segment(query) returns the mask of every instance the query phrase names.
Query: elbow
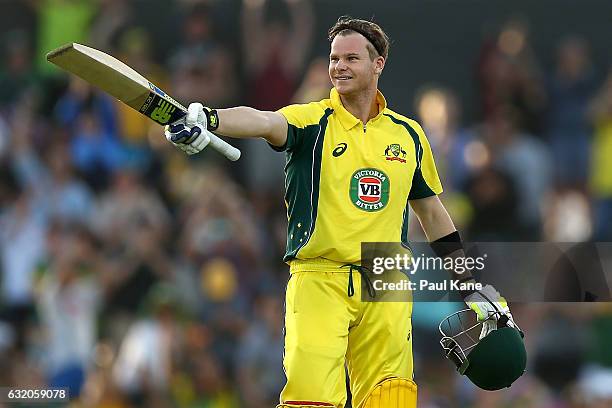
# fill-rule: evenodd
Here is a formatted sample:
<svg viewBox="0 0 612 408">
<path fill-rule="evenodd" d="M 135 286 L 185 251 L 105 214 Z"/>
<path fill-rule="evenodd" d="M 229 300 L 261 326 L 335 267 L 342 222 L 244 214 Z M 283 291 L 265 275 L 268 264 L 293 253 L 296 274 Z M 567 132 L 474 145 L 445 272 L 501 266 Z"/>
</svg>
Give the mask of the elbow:
<svg viewBox="0 0 612 408">
<path fill-rule="evenodd" d="M 270 138 L 273 132 L 274 127 L 273 124 L 273 120 L 270 115 L 266 114 L 266 112 L 260 112 L 261 118 L 261 126 L 260 131 L 258 136 L 268 139 Z"/>
</svg>

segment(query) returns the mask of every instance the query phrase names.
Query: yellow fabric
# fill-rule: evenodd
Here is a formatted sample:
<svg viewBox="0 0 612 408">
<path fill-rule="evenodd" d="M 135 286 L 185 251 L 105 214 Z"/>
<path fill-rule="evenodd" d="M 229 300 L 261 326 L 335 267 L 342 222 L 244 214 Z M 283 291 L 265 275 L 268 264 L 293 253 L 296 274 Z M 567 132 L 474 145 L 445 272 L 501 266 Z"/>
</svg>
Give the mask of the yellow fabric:
<svg viewBox="0 0 612 408">
<path fill-rule="evenodd" d="M 411 324 L 412 302 L 361 302 L 361 277 L 358 272 L 353 272 L 355 295 L 347 297 L 348 271 L 331 266 L 327 271 L 302 269 L 298 272 L 293 272 L 289 281 L 286 294 L 284 369 L 288 380 L 281 394 L 280 405 L 298 401 L 312 401 L 330 403 L 335 407 L 343 407 L 346 401 L 345 360 L 348 368 L 354 407 L 360 407 L 366 397 L 379 383 L 390 377 L 412 378 L 413 370 Z"/>
<path fill-rule="evenodd" d="M 61 72 L 55 65 L 48 63 L 45 57 L 46 53 L 64 44 L 71 42 L 88 43 L 91 20 L 97 15 L 99 6 L 97 1 L 89 0 L 37 0 L 35 4 L 38 19 L 37 32 L 38 55 L 36 59 L 38 71 L 45 74 Z M 5 5 L 10 3 L 5 1 Z"/>
<path fill-rule="evenodd" d="M 292 261 L 290 265 L 290 273 L 313 271 L 325 272 L 329 271 L 346 272 L 348 271 L 345 269 L 341 269 L 345 263 L 337 262 L 333 261 L 323 258 L 316 258 L 312 259 L 304 260 L 297 259 Z"/>
<path fill-rule="evenodd" d="M 592 149 L 591 174 L 591 185 L 594 195 L 598 198 L 607 198 L 612 197 L 612 160 L 610 159 L 612 156 L 612 118 L 601 120 L 596 124 Z"/>
<path fill-rule="evenodd" d="M 365 401 L 359 408 L 416 408 L 417 398 L 417 386 L 412 380 L 399 378 L 390 378 L 375 387 Z"/>
<path fill-rule="evenodd" d="M 338 262 L 359 263 L 361 242 L 402 241 L 402 226 L 405 221 L 407 200 L 413 189 L 417 173 L 421 173 L 429 195 L 440 194 L 442 190 L 430 146 L 422 129 L 417 122 L 396 113 L 389 109 L 382 94 L 378 93 L 379 114 L 363 126 L 362 122 L 345 109 L 336 90 L 332 89 L 329 99 L 304 105 L 291 105 L 278 111 L 286 117 L 290 126 L 287 149 L 289 155 L 303 143 L 309 142 L 299 138 L 318 138 L 317 125 L 328 109 L 334 109 L 327 119 L 320 162 L 320 180 L 317 186 L 308 169 L 308 180 L 301 182 L 302 187 L 310 187 L 311 181 L 318 193 L 318 201 L 314 202 L 312 195 L 304 193 L 304 188 L 295 192 L 288 190 L 288 194 L 303 194 L 297 201 L 302 202 L 312 202 L 312 207 L 316 206 L 316 218 L 314 222 L 304 217 L 311 213 L 289 214 L 290 230 L 296 231 L 288 235 L 288 247 L 292 244 L 299 249 L 294 258 L 303 259 L 324 258 Z M 368 191 L 378 193 L 383 189 L 388 181 L 388 194 L 380 193 L 380 201 L 374 204 L 382 207 L 371 212 L 359 207 L 367 200 L 376 200 L 376 194 L 370 198 L 365 194 L 356 199 L 355 192 Z M 356 174 L 357 170 L 372 169 L 377 173 L 373 184 L 382 183 L 382 187 L 368 185 L 371 181 L 367 174 Z M 334 156 L 334 150 L 344 143 L 347 147 L 341 155 Z M 414 131 L 414 136 L 401 124 L 396 123 L 389 116 L 405 123 Z M 314 151 L 300 152 L 302 158 L 314 156 Z M 290 159 L 287 166 L 298 166 Z M 384 196 L 389 200 L 383 206 Z"/>
</svg>

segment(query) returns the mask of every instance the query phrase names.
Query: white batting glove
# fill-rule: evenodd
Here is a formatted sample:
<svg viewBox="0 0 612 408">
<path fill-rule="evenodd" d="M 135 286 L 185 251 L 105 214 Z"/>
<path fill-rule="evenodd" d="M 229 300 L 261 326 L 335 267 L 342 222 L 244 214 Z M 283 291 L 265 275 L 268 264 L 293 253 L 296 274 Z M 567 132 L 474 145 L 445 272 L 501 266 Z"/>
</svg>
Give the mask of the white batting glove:
<svg viewBox="0 0 612 408">
<path fill-rule="evenodd" d="M 477 315 L 479 322 L 483 322 L 480 338 L 481 340 L 492 331 L 498 329 L 498 321 L 503 319 L 503 323 L 509 327 L 518 328 L 514 322 L 508 306 L 507 302 L 494 287 L 490 285 L 486 285 L 480 290 L 466 296 L 464 300 L 468 307 L 474 311 Z"/>
<path fill-rule="evenodd" d="M 188 112 L 186 116 L 171 124 L 165 127 L 165 133 L 166 139 L 178 148 L 189 155 L 201 152 L 210 142 L 210 137 L 211 133 L 207 130 L 207 117 L 204 111 L 204 106 L 200 103 L 191 103 L 188 108 Z"/>
</svg>

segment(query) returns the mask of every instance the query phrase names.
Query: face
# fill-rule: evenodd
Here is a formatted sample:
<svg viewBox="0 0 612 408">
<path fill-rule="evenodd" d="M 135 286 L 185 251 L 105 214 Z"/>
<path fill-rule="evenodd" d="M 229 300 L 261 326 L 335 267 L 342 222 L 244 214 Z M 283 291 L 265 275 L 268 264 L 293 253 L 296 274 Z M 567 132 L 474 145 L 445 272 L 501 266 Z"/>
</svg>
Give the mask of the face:
<svg viewBox="0 0 612 408">
<path fill-rule="evenodd" d="M 356 33 L 342 36 L 338 35 L 332 40 L 329 64 L 329 75 L 332 83 L 340 95 L 351 95 L 372 88 L 376 88 L 378 78 L 384 67 L 384 57 L 378 56 L 372 62 L 367 47 L 369 42 L 363 35 Z"/>
</svg>

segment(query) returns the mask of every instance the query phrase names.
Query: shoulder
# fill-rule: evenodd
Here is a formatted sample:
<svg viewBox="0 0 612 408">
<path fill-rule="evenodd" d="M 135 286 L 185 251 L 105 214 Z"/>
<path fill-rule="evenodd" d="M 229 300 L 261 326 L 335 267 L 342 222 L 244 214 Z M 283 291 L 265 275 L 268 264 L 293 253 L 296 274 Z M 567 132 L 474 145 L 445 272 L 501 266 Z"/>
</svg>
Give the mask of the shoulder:
<svg viewBox="0 0 612 408">
<path fill-rule="evenodd" d="M 405 128 L 411 133 L 415 132 L 421 137 L 425 136 L 424 132 L 420 124 L 415 120 L 407 117 L 387 108 L 383 113 L 386 116 L 396 124 Z"/>
<path fill-rule="evenodd" d="M 317 125 L 328 109 L 331 109 L 331 104 L 329 98 L 321 101 L 304 104 L 298 104 L 290 105 L 280 109 L 277 111 L 287 119 L 288 124 L 296 127 L 303 128 L 312 125 Z"/>
</svg>

